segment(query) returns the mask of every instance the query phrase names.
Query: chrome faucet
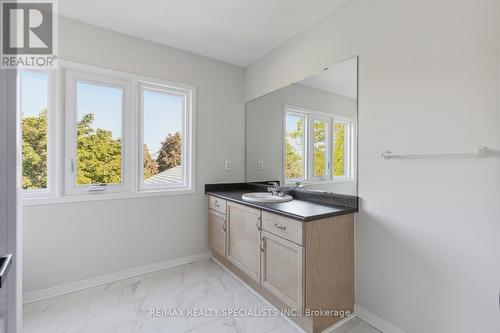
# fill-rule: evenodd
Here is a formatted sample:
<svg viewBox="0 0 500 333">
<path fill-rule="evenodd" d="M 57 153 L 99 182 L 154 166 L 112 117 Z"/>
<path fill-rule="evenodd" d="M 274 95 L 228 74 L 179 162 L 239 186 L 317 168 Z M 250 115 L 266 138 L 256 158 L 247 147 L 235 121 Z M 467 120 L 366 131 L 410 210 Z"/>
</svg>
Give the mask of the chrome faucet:
<svg viewBox="0 0 500 333">
<path fill-rule="evenodd" d="M 303 184 L 299 181 L 298 181 L 294 183 L 296 184 L 295 185 L 293 189 L 296 190 L 304 190 L 304 185 L 301 185 Z"/>
<path fill-rule="evenodd" d="M 268 191 L 272 193 L 273 196 L 277 196 L 282 197 L 286 194 L 282 192 L 280 187 L 278 183 L 274 182 L 271 182 L 273 183 L 269 183 L 273 186 L 268 188 Z"/>
</svg>

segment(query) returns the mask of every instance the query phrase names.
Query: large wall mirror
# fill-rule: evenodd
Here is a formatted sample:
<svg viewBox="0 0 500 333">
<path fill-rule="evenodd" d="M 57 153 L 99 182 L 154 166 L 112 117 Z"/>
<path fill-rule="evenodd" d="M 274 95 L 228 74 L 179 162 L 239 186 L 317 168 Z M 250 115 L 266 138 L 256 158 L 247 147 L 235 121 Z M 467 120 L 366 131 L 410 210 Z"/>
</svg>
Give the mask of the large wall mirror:
<svg viewBox="0 0 500 333">
<path fill-rule="evenodd" d="M 250 182 L 279 180 L 283 186 L 300 186 L 308 190 L 316 190 L 357 196 L 357 138 L 358 94 L 358 58 L 354 57 L 295 83 L 270 93 L 247 103 L 246 112 L 246 181 Z"/>
</svg>

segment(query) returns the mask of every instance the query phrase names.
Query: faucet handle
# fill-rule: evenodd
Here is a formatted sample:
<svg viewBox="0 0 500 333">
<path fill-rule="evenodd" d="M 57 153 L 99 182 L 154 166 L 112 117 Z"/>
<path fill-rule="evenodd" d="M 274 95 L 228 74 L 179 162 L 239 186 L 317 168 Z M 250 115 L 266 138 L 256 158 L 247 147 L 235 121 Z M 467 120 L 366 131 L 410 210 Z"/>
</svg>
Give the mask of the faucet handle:
<svg viewBox="0 0 500 333">
<path fill-rule="evenodd" d="M 273 196 L 280 196 L 281 192 L 281 189 L 278 183 L 276 182 L 270 182 L 269 184 L 273 185 L 271 186 L 273 187 L 269 187 L 268 190 L 270 192 L 272 192 Z"/>
<path fill-rule="evenodd" d="M 273 196 L 276 196 L 279 191 L 279 188 L 272 187 L 268 187 L 268 189 L 267 190 L 272 193 Z"/>
</svg>

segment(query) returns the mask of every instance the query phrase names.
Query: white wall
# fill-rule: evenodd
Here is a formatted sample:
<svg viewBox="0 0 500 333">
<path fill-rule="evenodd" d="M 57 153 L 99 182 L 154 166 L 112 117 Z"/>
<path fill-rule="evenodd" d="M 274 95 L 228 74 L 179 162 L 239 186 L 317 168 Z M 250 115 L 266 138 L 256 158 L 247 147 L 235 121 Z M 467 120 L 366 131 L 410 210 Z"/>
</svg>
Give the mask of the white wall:
<svg viewBox="0 0 500 333">
<path fill-rule="evenodd" d="M 311 110 L 340 115 L 357 119 L 357 100 L 339 95 L 322 90 L 313 88 L 299 83 L 295 84 L 285 87 L 247 103 L 246 124 L 246 181 L 253 181 L 279 180 L 283 183 L 283 156 L 284 106 L 287 105 L 304 108 Z M 307 185 L 306 189 L 315 189 L 352 195 L 356 195 L 356 185 L 354 181 L 344 183 L 334 183 Z M 264 161 L 264 170 L 258 170 L 258 160 Z"/>
<path fill-rule="evenodd" d="M 244 70 L 238 67 L 67 19 L 60 19 L 60 56 L 64 59 L 193 85 L 197 87 L 197 161 L 196 194 L 175 196 L 53 205 L 31 206 L 24 208 L 24 263 L 24 290 L 28 292 L 135 267 L 208 251 L 206 201 L 203 191 L 204 183 L 240 181 L 244 180 Z M 232 172 L 223 171 L 225 159 L 232 160 Z"/>
<path fill-rule="evenodd" d="M 378 0 L 351 0 L 330 17 L 301 34 L 251 66 L 247 72 L 247 101 L 354 55 L 360 55 L 359 84 L 359 193 L 361 199 L 361 210 L 356 220 L 356 303 L 378 316 L 410 333 L 467 333 L 471 332 L 494 333 L 500 331 L 499 297 L 500 255 L 500 133 L 498 96 L 500 8 L 498 0 Z M 395 151 L 429 151 L 470 149 L 478 145 L 485 145 L 498 151 L 488 159 L 442 159 L 386 160 L 380 158 L 379 153 L 389 149 Z"/>
</svg>

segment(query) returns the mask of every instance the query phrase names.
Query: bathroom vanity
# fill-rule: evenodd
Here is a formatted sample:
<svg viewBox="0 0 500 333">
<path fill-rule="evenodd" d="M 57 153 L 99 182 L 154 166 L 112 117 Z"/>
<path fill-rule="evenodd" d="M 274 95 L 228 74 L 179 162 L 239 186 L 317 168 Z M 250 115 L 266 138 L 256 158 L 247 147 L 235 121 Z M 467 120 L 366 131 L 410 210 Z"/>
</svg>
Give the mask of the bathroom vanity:
<svg viewBox="0 0 500 333">
<path fill-rule="evenodd" d="M 353 217 L 357 209 L 357 198 L 330 194 L 310 193 L 303 191 L 291 191 L 294 201 L 279 203 L 259 203 L 242 201 L 242 195 L 249 192 L 266 191 L 266 187 L 253 184 L 225 184 L 223 185 L 207 185 L 208 205 L 209 240 L 214 259 L 231 271 L 261 295 L 277 307 L 308 332 L 320 332 L 353 311 L 354 297 L 354 230 Z"/>
</svg>

